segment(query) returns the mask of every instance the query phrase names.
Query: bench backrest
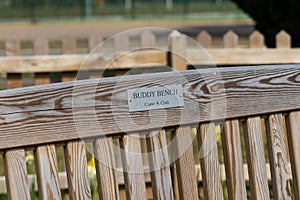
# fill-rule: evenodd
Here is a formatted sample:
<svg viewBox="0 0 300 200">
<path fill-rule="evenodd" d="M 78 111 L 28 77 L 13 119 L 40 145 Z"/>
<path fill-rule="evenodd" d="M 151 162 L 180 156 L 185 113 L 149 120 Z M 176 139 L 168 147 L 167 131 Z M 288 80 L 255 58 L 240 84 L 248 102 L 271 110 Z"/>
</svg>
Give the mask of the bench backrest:
<svg viewBox="0 0 300 200">
<path fill-rule="evenodd" d="M 300 198 L 300 160 L 298 155 L 300 140 L 300 82 L 300 66 L 292 65 L 283 66 L 258 66 L 196 70 L 96 79 L 54 84 L 9 90 L 0 92 L 0 149 L 4 158 L 7 188 L 10 199 L 29 199 L 29 188 L 26 168 L 25 153 L 26 149 L 34 149 L 39 193 L 41 199 L 60 199 L 60 195 L 55 146 L 63 144 L 70 199 L 91 199 L 91 191 L 88 178 L 85 144 L 82 140 L 92 142 L 93 151 L 95 158 L 99 194 L 102 199 L 119 199 L 119 194 L 114 155 L 117 151 L 121 151 L 127 199 L 146 199 L 146 194 L 141 138 L 146 137 L 151 182 L 154 199 L 199 199 L 194 162 L 199 158 L 204 190 L 205 199 L 223 199 L 224 191 L 220 176 L 219 155 L 222 151 L 226 171 L 227 195 L 230 199 L 247 199 L 247 193 L 243 167 L 243 144 L 245 149 L 248 166 L 251 194 L 252 199 L 270 199 L 266 168 L 266 159 L 270 161 L 272 180 L 272 190 L 275 199 L 283 199 Z M 130 91 L 141 87 L 143 91 L 156 87 L 182 87 L 182 96 L 179 90 L 177 98 L 183 98 L 183 104 L 152 110 L 134 110 L 138 107 L 129 107 L 133 100 Z M 218 149 L 216 134 L 216 125 L 221 125 L 222 150 Z M 268 157 L 265 156 L 264 136 L 267 140 Z M 193 138 L 198 142 L 198 151 L 193 148 Z M 114 141 L 118 141 L 121 149 L 117 149 Z M 193 132 L 194 126 L 198 130 Z"/>
</svg>

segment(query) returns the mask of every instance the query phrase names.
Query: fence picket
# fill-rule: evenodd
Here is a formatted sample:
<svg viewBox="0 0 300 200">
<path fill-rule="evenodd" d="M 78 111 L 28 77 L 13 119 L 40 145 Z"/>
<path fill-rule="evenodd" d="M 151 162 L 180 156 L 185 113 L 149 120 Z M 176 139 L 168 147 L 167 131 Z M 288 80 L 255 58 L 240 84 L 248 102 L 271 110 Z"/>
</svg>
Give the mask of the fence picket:
<svg viewBox="0 0 300 200">
<path fill-rule="evenodd" d="M 155 45 L 156 43 L 154 34 L 148 31 L 146 31 L 142 33 L 141 38 L 141 47 L 144 48 L 155 48 Z"/>
<path fill-rule="evenodd" d="M 101 36 L 97 34 L 92 34 L 88 39 L 88 52 L 90 52 L 101 43 L 103 39 L 102 36 Z"/>
<path fill-rule="evenodd" d="M 209 33 L 205 31 L 201 31 L 197 36 L 196 41 L 204 48 L 211 48 L 212 40 L 212 38 Z"/>
<path fill-rule="evenodd" d="M 286 31 L 282 30 L 276 35 L 276 48 L 290 48 L 291 46 L 291 37 Z"/>
<path fill-rule="evenodd" d="M 258 31 L 254 31 L 249 37 L 249 47 L 252 48 L 262 48 L 264 45 L 264 36 Z"/>
<path fill-rule="evenodd" d="M 168 66 L 172 67 L 174 71 L 175 70 L 185 70 L 187 69 L 185 57 L 186 53 L 186 49 L 187 43 L 185 35 L 182 34 L 177 31 L 173 31 L 169 36 L 168 38 L 169 48 L 170 46 L 168 57 Z"/>
<path fill-rule="evenodd" d="M 234 32 L 230 30 L 231 31 L 229 31 L 225 34 L 223 38 L 223 42 L 224 48 L 236 48 L 238 45 L 238 35 L 234 33 Z"/>
</svg>

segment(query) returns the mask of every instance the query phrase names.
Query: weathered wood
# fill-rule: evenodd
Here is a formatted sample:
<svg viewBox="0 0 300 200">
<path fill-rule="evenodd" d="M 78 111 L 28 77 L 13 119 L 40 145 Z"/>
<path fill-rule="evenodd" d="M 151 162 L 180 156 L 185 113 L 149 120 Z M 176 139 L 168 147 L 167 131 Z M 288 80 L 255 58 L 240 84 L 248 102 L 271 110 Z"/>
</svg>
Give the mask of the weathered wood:
<svg viewBox="0 0 300 200">
<path fill-rule="evenodd" d="M 204 48 L 211 48 L 212 38 L 206 31 L 201 31 L 197 36 L 196 41 Z"/>
<path fill-rule="evenodd" d="M 252 48 L 263 48 L 264 44 L 264 37 L 259 31 L 255 31 L 250 35 L 249 40 L 249 47 Z"/>
<path fill-rule="evenodd" d="M 229 31 L 225 34 L 223 38 L 223 42 L 224 48 L 236 48 L 238 45 L 238 38 L 237 34 L 236 34 L 232 31 L 231 30 Z"/>
<path fill-rule="evenodd" d="M 270 199 L 269 194 L 268 183 L 267 178 L 267 174 L 265 166 L 264 148 L 262 138 L 262 132 L 261 119 L 258 117 L 254 117 L 252 118 L 248 118 L 246 123 L 245 136 L 245 141 L 247 157 L 248 166 L 250 182 L 251 198 L 256 199 Z"/>
<path fill-rule="evenodd" d="M 6 181 L 7 190 L 8 198 L 12 200 L 19 200 L 30 199 L 27 173 L 25 157 L 25 151 L 22 149 L 18 149 L 14 150 L 7 150 L 4 155 L 4 165 Z"/>
<path fill-rule="evenodd" d="M 297 80 L 300 73 L 298 65 L 292 66 L 267 66 L 215 69 L 203 69 L 196 71 L 172 72 L 143 75 L 108 78 L 77 81 L 74 88 L 74 83 L 63 83 L 25 88 L 13 90 L 0 91 L 0 138 L 6 138 L 0 141 L 0 148 L 13 147 L 63 141 L 79 138 L 77 131 L 77 127 L 84 127 L 80 137 L 86 138 L 129 131 L 139 131 L 142 126 L 145 130 L 160 127 L 160 123 L 149 123 L 148 111 L 128 113 L 127 89 L 165 85 L 183 84 L 185 106 L 181 107 L 162 110 L 157 110 L 151 115 L 155 119 L 159 119 L 163 116 L 167 116 L 165 123 L 166 128 L 178 124 L 189 124 L 225 118 L 233 118 L 299 109 L 300 105 L 299 95 L 300 91 L 300 85 Z M 223 83 L 226 89 L 226 107 L 222 106 L 225 100 L 222 86 L 216 83 Z M 206 79 L 215 84 L 203 85 Z M 139 126 L 135 125 L 134 120 L 139 120 Z M 55 137 L 59 131 L 61 137 Z M 205 111 L 200 114 L 198 109 Z M 219 78 L 223 77 L 223 82 Z M 212 110 L 215 114 L 211 115 Z"/>
<path fill-rule="evenodd" d="M 55 146 L 53 145 L 48 145 L 46 146 L 39 146 L 35 151 L 35 157 L 37 176 L 39 199 L 47 200 L 48 199 L 61 199 L 61 195 L 58 174 L 58 170 L 56 157 Z"/>
<path fill-rule="evenodd" d="M 62 40 L 62 54 L 72 54 L 76 53 L 76 40 L 72 37 L 68 37 Z"/>
<path fill-rule="evenodd" d="M 222 135 L 222 143 L 224 159 L 225 166 L 226 172 L 226 179 L 228 195 L 231 200 L 247 199 L 246 189 L 243 168 L 242 153 L 240 137 L 239 124 L 238 120 L 233 120 L 229 121 L 226 121 L 224 125 L 224 131 L 221 131 Z"/>
<path fill-rule="evenodd" d="M 19 56 L 21 53 L 21 48 L 20 41 L 16 39 L 11 39 L 6 41 L 5 42 L 5 55 L 8 56 Z"/>
<path fill-rule="evenodd" d="M 289 150 L 290 154 L 291 162 L 293 177 L 294 188 L 295 198 L 296 200 L 300 200 L 300 159 L 299 155 L 300 147 L 300 120 L 300 112 L 293 112 L 291 113 L 290 113 L 288 118 L 289 122 L 288 140 L 289 142 Z"/>
<path fill-rule="evenodd" d="M 276 36 L 276 47 L 278 48 L 282 48 L 286 49 L 291 47 L 291 37 L 288 33 L 283 30 L 279 32 Z"/>
<path fill-rule="evenodd" d="M 22 81 L 22 75 L 20 73 L 14 74 L 8 73 L 7 76 L 7 89 L 17 88 L 21 88 L 23 84 Z"/>
<path fill-rule="evenodd" d="M 113 147 L 112 139 L 110 138 L 102 138 L 96 140 L 93 145 L 94 155 L 95 153 L 95 159 L 97 178 L 98 182 L 99 198 L 101 199 L 114 200 L 118 200 L 119 198 L 119 190 L 115 172 L 116 168 L 114 160 Z"/>
<path fill-rule="evenodd" d="M 35 85 L 39 85 L 48 84 L 50 83 L 50 74 L 48 73 L 35 73 L 34 76 L 35 77 L 34 81 Z"/>
<path fill-rule="evenodd" d="M 187 62 L 185 58 L 186 56 L 186 47 L 187 45 L 186 36 L 182 34 L 177 31 L 173 31 L 169 36 L 168 39 L 169 47 L 168 62 L 168 66 L 172 67 L 174 71 L 175 70 L 185 70 L 187 69 L 186 62 Z"/>
<path fill-rule="evenodd" d="M 146 199 L 146 189 L 144 177 L 144 172 L 142 160 L 141 149 L 139 138 L 139 134 L 131 134 L 133 135 L 123 136 L 120 140 L 121 152 L 122 158 L 124 178 L 125 182 L 126 194 L 127 200 L 140 199 Z"/>
<path fill-rule="evenodd" d="M 65 157 L 66 169 L 68 181 L 69 192 L 70 198 L 72 200 L 91 199 L 90 183 L 88 177 L 88 169 L 86 156 L 85 147 L 84 143 L 81 141 L 76 141 L 72 142 L 68 142 L 66 146 L 65 147 Z"/>
<path fill-rule="evenodd" d="M 167 144 L 165 132 L 164 129 L 160 131 L 152 131 L 147 137 L 147 144 L 149 160 L 150 168 L 151 179 L 153 194 L 154 199 L 158 200 L 161 199 L 174 199 L 172 183 L 170 171 Z"/>
<path fill-rule="evenodd" d="M 181 199 L 198 199 L 198 192 L 197 187 L 195 167 L 194 168 L 193 146 L 192 142 L 193 140 L 190 126 L 181 126 L 176 129 L 176 132 L 173 139 L 175 143 L 174 144 L 175 148 L 172 150 L 175 151 L 176 161 L 176 172 L 178 183 L 180 198 Z"/>
<path fill-rule="evenodd" d="M 154 34 L 148 31 L 144 32 L 143 32 L 141 36 L 141 47 L 144 48 L 155 48 L 156 43 Z"/>
<path fill-rule="evenodd" d="M 197 134 L 198 138 L 199 152 L 201 169 L 202 177 L 203 177 L 204 193 L 205 199 L 223 199 L 223 195 L 220 174 L 220 170 L 218 157 L 217 140 L 216 142 L 215 123 L 208 123 L 206 124 L 200 124 L 199 130 Z"/>
<path fill-rule="evenodd" d="M 62 82 L 68 82 L 75 81 L 77 77 L 77 72 L 63 72 L 62 75 Z"/>
<path fill-rule="evenodd" d="M 292 193 L 290 184 L 289 180 L 288 163 L 285 142 L 286 141 L 285 136 L 284 126 L 285 126 L 284 120 L 282 114 L 273 114 L 268 117 L 267 136 L 269 147 L 268 146 L 270 161 L 272 177 L 272 184 L 274 196 L 275 199 L 285 200 L 292 199 Z"/>
<path fill-rule="evenodd" d="M 50 72 L 73 71 L 82 70 L 101 69 L 105 69 L 108 67 L 111 69 L 124 69 L 131 68 L 134 66 L 147 68 L 148 67 L 152 67 L 152 65 L 145 65 L 145 63 L 156 63 L 160 65 L 165 66 L 167 62 L 166 59 L 166 52 L 158 50 L 145 50 L 141 51 L 132 52 L 125 56 L 117 56 L 112 58 L 104 54 L 99 54 L 95 53 L 87 55 L 58 55 L 36 56 L 31 56 L 15 57 L 17 56 L 9 57 L 0 57 L 0 71 L 3 72 L 17 73 L 28 72 Z M 114 61 L 111 63 L 108 61 Z M 10 66 L 9 68 L 6 66 Z"/>
</svg>

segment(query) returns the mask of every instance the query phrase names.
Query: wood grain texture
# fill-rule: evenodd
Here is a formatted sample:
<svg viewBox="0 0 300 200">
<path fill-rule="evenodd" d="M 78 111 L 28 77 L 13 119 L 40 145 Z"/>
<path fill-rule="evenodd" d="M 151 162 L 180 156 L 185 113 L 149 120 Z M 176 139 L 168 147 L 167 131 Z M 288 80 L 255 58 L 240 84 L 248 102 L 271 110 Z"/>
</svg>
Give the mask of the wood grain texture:
<svg viewBox="0 0 300 200">
<path fill-rule="evenodd" d="M 204 69 L 197 71 L 172 72 L 108 78 L 77 81 L 75 89 L 73 82 L 30 87 L 12 90 L 0 91 L 0 138 L 6 138 L 0 141 L 0 149 L 25 145 L 30 145 L 71 140 L 81 137 L 85 138 L 118 133 L 143 129 L 161 128 L 160 118 L 167 116 L 164 126 L 168 127 L 180 124 L 189 124 L 227 118 L 233 118 L 299 109 L 300 105 L 299 95 L 300 91 L 300 85 L 298 79 L 300 73 L 298 65 L 292 66 L 268 66 Z M 151 118 L 157 120 L 150 123 L 149 111 L 128 113 L 128 107 L 127 90 L 136 88 L 163 85 L 173 85 L 176 84 L 183 84 L 185 106 L 156 111 L 151 113 Z M 206 80 L 210 80 L 208 84 L 204 84 Z M 226 107 L 223 106 L 226 100 Z M 223 84 L 225 89 L 221 89 Z M 224 93 L 226 89 L 226 99 Z M 47 128 L 47 132 L 42 131 Z M 60 137 L 55 136 L 59 133 Z M 139 122 L 138 126 L 135 121 Z"/>
<path fill-rule="evenodd" d="M 285 127 L 284 119 L 282 114 L 273 114 L 268 117 L 267 136 L 269 147 L 268 146 L 270 161 L 272 177 L 272 183 L 274 198 L 280 200 L 287 200 L 292 199 L 292 195 L 291 186 L 289 180 L 288 164 L 286 147 L 285 142 L 286 141 L 285 136 L 284 125 Z"/>
<path fill-rule="evenodd" d="M 236 48 L 238 45 L 238 38 L 237 34 L 236 34 L 232 31 L 231 30 L 229 31 L 225 34 L 223 38 L 223 42 L 224 48 Z"/>
<path fill-rule="evenodd" d="M 57 200 L 61 199 L 61 195 L 59 182 L 58 171 L 56 156 L 55 146 L 53 145 L 49 145 L 45 146 L 39 146 L 35 151 L 35 157 L 37 176 L 39 199 L 47 200 L 50 199 Z"/>
<path fill-rule="evenodd" d="M 203 179 L 204 193 L 205 199 L 223 199 L 223 194 L 220 175 L 220 169 L 218 157 L 217 140 L 216 142 L 215 123 L 208 123 L 206 124 L 200 124 L 199 130 L 197 134 L 198 138 L 199 154 L 200 159 L 201 171 Z"/>
<path fill-rule="evenodd" d="M 198 194 L 196 178 L 196 173 L 194 165 L 193 149 L 191 128 L 188 126 L 182 126 L 177 128 L 174 137 L 174 146 L 173 151 L 175 152 L 176 166 L 176 172 L 178 183 L 180 199 L 186 199 L 184 200 L 193 199 L 198 199 Z"/>
<path fill-rule="evenodd" d="M 247 158 L 249 174 L 250 182 L 251 198 L 264 200 L 270 199 L 269 195 L 269 191 L 267 178 L 267 174 L 265 165 L 264 148 L 262 138 L 262 132 L 261 119 L 258 117 L 254 117 L 252 118 L 248 118 L 246 123 L 245 136 L 245 142 Z"/>
<path fill-rule="evenodd" d="M 170 170 L 170 166 L 168 154 L 166 135 L 164 129 L 159 131 L 153 131 L 148 135 L 146 139 L 147 141 L 147 145 L 150 168 L 151 180 L 153 195 L 154 199 L 159 200 L 165 199 L 170 200 L 174 199 L 172 183 Z"/>
<path fill-rule="evenodd" d="M 144 172 L 142 160 L 141 149 L 139 138 L 139 134 L 130 134 L 132 135 L 127 135 L 123 136 L 120 140 L 121 151 L 124 174 L 126 193 L 127 200 L 141 199 L 146 199 L 146 189 L 144 177 Z"/>
<path fill-rule="evenodd" d="M 66 146 L 65 147 L 65 157 L 66 169 L 68 181 L 69 192 L 70 198 L 72 200 L 91 199 L 90 183 L 88 177 L 88 169 L 86 156 L 85 147 L 84 143 L 81 141 L 76 141 L 72 142 L 68 142 Z"/>
<path fill-rule="evenodd" d="M 204 48 L 211 48 L 212 38 L 206 31 L 201 31 L 197 36 L 196 41 Z"/>
<path fill-rule="evenodd" d="M 276 36 L 276 47 L 278 48 L 282 48 L 287 49 L 291 47 L 291 37 L 288 33 L 283 30 L 279 32 Z"/>
<path fill-rule="evenodd" d="M 293 112 L 288 115 L 289 126 L 288 136 L 289 146 L 289 150 L 290 154 L 291 162 L 293 177 L 294 188 L 295 198 L 296 200 L 300 200 L 300 159 L 299 155 L 300 147 L 300 120 L 300 112 Z"/>
<path fill-rule="evenodd" d="M 3 72 L 19 73 L 26 72 L 51 72 L 72 71 L 83 70 L 100 69 L 104 69 L 108 68 L 113 69 L 122 69 L 133 68 L 133 66 L 141 67 L 147 68 L 152 66 L 145 65 L 145 63 L 156 63 L 159 65 L 165 66 L 167 62 L 166 57 L 166 52 L 159 50 L 148 50 L 144 49 L 146 50 L 133 52 L 132 53 L 121 56 L 117 53 L 112 57 L 104 54 L 100 54 L 95 52 L 88 55 L 87 54 L 73 55 L 55 55 L 33 56 L 23 56 L 1 57 L 0 60 L 0 71 Z M 84 67 L 81 66 L 85 63 Z M 9 68 L 6 66 L 10 66 Z"/>
<path fill-rule="evenodd" d="M 255 31 L 250 35 L 249 40 L 249 47 L 252 48 L 263 48 L 264 44 L 264 37 L 259 31 Z"/>
<path fill-rule="evenodd" d="M 115 172 L 116 168 L 115 164 L 112 139 L 110 138 L 100 138 L 102 139 L 97 139 L 93 144 L 93 148 L 95 156 L 96 171 L 98 183 L 99 197 L 101 199 L 113 200 L 117 200 L 120 198 L 119 195 L 119 190 Z"/>
<path fill-rule="evenodd" d="M 229 121 L 226 121 L 224 125 L 224 131 L 222 131 L 222 143 L 224 159 L 226 174 L 226 180 L 229 199 L 234 200 L 247 199 L 246 187 L 243 169 L 242 153 L 240 137 L 239 124 L 238 120 L 233 120 Z"/>
<path fill-rule="evenodd" d="M 4 165 L 7 189 L 8 199 L 13 200 L 28 200 L 30 199 L 27 173 L 25 157 L 25 151 L 22 149 L 16 149 L 14 150 L 7 150 L 4 155 Z"/>
<path fill-rule="evenodd" d="M 187 44 L 186 36 L 182 34 L 177 31 L 173 31 L 168 37 L 169 50 L 168 59 L 168 66 L 169 66 L 173 68 L 173 70 L 186 70 L 187 68 L 186 62 L 187 62 L 185 58 L 186 54 L 186 48 Z"/>
</svg>

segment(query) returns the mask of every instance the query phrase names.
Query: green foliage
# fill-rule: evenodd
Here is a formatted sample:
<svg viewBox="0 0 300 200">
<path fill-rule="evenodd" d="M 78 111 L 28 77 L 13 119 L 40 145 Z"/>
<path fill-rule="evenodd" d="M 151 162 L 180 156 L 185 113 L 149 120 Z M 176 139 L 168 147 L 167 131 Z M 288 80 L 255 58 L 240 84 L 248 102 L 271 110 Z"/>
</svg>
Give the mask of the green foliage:
<svg viewBox="0 0 300 200">
<path fill-rule="evenodd" d="M 284 1 L 280 0 L 231 0 L 234 2 L 243 10 L 251 16 L 255 20 L 256 24 L 256 29 L 263 33 L 265 35 L 266 43 L 269 47 L 275 47 L 275 35 L 282 29 L 289 33 L 292 37 L 292 45 L 296 47 L 300 46 L 300 28 L 299 24 L 300 18 L 300 0 L 288 0 Z"/>
</svg>

